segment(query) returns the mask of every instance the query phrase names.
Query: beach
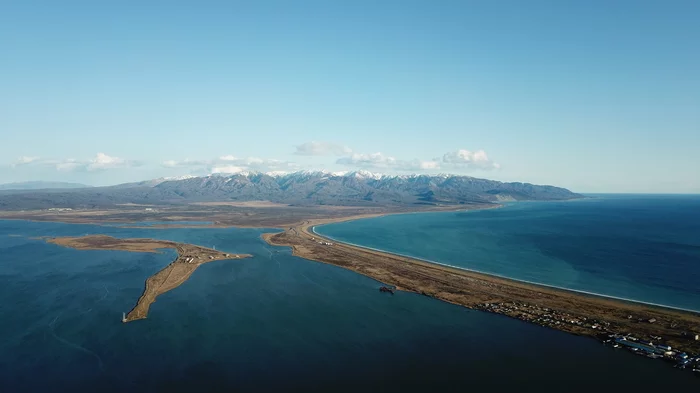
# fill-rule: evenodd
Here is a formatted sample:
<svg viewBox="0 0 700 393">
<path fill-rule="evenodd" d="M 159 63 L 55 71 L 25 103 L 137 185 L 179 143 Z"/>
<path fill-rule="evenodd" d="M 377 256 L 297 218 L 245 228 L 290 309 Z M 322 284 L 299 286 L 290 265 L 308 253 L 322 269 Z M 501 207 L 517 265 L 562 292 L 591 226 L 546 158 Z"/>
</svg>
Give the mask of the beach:
<svg viewBox="0 0 700 393">
<path fill-rule="evenodd" d="M 506 315 L 518 319 L 574 334 L 605 339 L 612 335 L 626 335 L 648 341 L 664 342 L 676 349 L 696 353 L 700 352 L 700 342 L 694 339 L 694 332 L 700 325 L 700 317 L 698 313 L 621 300 L 524 282 L 439 264 L 344 243 L 321 236 L 313 231 L 313 227 L 337 221 L 332 219 L 319 220 L 309 220 L 276 234 L 264 234 L 263 238 L 271 244 L 291 247 L 294 255 L 313 260 L 342 267 L 375 279 L 398 290 L 413 292 L 470 308 Z M 354 219 L 364 218 L 368 216 L 359 216 Z M 338 221 L 352 219 L 346 217 Z"/>
</svg>

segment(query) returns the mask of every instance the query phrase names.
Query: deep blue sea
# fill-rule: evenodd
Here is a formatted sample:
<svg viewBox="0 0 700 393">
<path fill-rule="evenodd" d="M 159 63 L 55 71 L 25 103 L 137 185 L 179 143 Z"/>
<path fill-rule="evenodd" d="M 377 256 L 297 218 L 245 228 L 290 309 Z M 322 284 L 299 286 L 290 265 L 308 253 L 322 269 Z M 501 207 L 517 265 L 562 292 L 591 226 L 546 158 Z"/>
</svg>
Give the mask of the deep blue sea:
<svg viewBox="0 0 700 393">
<path fill-rule="evenodd" d="M 595 195 L 588 199 L 559 202 L 522 202 L 506 204 L 503 208 L 477 211 L 407 214 L 360 220 L 317 227 L 316 232 L 339 240 L 430 260 L 441 263 L 527 281 L 628 299 L 700 311 L 700 195 Z"/>
<path fill-rule="evenodd" d="M 379 282 L 343 269 L 294 257 L 286 247 L 271 247 L 259 239 L 263 229 L 137 229 L 109 226 L 79 225 L 0 220 L 0 392 L 50 392 L 71 390 L 81 392 L 256 392 L 281 391 L 318 392 L 362 391 L 371 392 L 462 392 L 466 391 L 571 392 L 599 391 L 601 387 L 649 391 L 662 388 L 694 391 L 700 384 L 694 373 L 679 371 L 664 363 L 614 350 L 591 339 L 578 337 L 497 315 L 467 309 L 414 294 L 384 295 L 378 292 Z M 145 320 L 121 324 L 122 311 L 129 311 L 141 294 L 145 279 L 169 263 L 176 255 L 171 251 L 155 254 L 114 251 L 80 251 L 49 244 L 32 236 L 73 236 L 97 233 L 121 237 L 146 237 L 182 241 L 236 253 L 253 253 L 252 259 L 211 262 L 200 267 L 185 284 L 159 297 Z M 464 220 L 477 219 L 482 213 L 468 213 Z"/>
</svg>

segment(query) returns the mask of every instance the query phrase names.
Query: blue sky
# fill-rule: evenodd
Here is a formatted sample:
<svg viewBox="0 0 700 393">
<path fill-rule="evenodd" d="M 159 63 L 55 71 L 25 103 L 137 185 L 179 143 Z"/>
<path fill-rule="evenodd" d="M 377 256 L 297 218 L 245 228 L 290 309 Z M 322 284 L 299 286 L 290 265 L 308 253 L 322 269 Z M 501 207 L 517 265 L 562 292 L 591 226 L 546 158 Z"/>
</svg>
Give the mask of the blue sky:
<svg viewBox="0 0 700 393">
<path fill-rule="evenodd" d="M 144 2 L 7 1 L 0 4 L 0 183 L 29 180 L 77 181 L 97 186 L 158 177 L 244 170 L 287 171 L 300 169 L 365 170 L 387 173 L 455 173 L 501 180 L 553 184 L 584 192 L 700 192 L 700 1 L 464 1 L 352 1 Z"/>
</svg>

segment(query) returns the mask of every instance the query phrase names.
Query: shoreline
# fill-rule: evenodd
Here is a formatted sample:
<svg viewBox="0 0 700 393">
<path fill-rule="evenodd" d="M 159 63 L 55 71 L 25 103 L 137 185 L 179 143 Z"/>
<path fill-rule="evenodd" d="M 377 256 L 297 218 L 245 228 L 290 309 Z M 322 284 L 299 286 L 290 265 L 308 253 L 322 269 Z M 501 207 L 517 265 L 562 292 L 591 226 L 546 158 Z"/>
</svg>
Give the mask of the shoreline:
<svg viewBox="0 0 700 393">
<path fill-rule="evenodd" d="M 171 241 L 142 238 L 128 238 L 124 239 L 103 235 L 90 235 L 79 237 L 57 237 L 43 239 L 48 243 L 80 250 L 117 250 L 121 251 L 158 253 L 163 249 L 168 248 L 175 249 L 177 256 L 173 261 L 151 276 L 146 279 L 144 290 L 133 308 L 123 315 L 122 322 L 126 323 L 147 317 L 151 304 L 155 302 L 158 296 L 174 289 L 185 283 L 198 267 L 206 263 L 221 260 L 227 260 L 247 258 L 253 256 L 248 254 L 230 254 L 208 248 L 185 243 L 180 243 Z"/>
<path fill-rule="evenodd" d="M 542 283 L 510 277 L 503 275 L 444 263 L 424 258 L 362 245 L 345 241 L 339 240 L 333 237 L 316 232 L 315 227 L 333 224 L 336 222 L 324 224 L 316 225 L 310 228 L 312 232 L 320 237 L 330 239 L 337 243 L 343 244 L 387 254 L 413 259 L 446 267 L 484 275 L 526 284 L 544 287 L 573 293 L 583 295 L 619 301 L 623 302 L 679 311 L 700 314 L 700 310 L 688 309 L 680 307 L 655 303 L 634 299 L 624 298 L 582 290 L 575 289 L 549 284 Z M 358 220 L 365 218 L 357 218 Z"/>
<path fill-rule="evenodd" d="M 700 343 L 687 335 L 700 333 L 700 315 L 699 311 L 637 301 L 525 281 L 445 264 L 428 260 L 340 241 L 316 232 L 315 227 L 335 223 L 371 217 L 348 217 L 341 219 L 309 220 L 281 232 L 263 234 L 262 238 L 271 245 L 291 247 L 293 255 L 303 258 L 341 267 L 369 277 L 399 290 L 425 295 L 439 300 L 473 309 L 497 313 L 569 333 L 601 339 L 601 335 L 611 336 L 622 334 L 630 334 L 650 342 L 654 336 L 680 350 L 700 353 Z"/>
<path fill-rule="evenodd" d="M 692 335 L 700 333 L 700 313 L 694 310 L 649 303 L 521 280 L 358 245 L 343 242 L 317 233 L 314 227 L 334 223 L 399 214 L 414 214 L 436 212 L 470 212 L 493 208 L 503 208 L 503 204 L 435 206 L 417 210 L 353 211 L 343 215 L 327 216 L 315 214 L 289 224 L 286 219 L 290 217 L 268 219 L 280 225 L 254 225 L 253 221 L 228 219 L 224 222 L 211 220 L 216 228 L 258 228 L 282 231 L 261 233 L 261 238 L 270 245 L 290 247 L 294 256 L 344 268 L 391 286 L 398 290 L 420 294 L 472 309 L 496 313 L 565 332 L 609 341 L 609 337 L 635 336 L 639 339 L 672 345 L 674 349 L 700 354 L 700 341 L 692 340 Z M 110 225 L 97 217 L 81 217 L 82 224 Z M 179 227 L 205 228 L 209 225 L 177 225 L 144 227 L 148 229 L 162 229 Z M 138 225 L 139 221 L 120 218 L 119 223 L 129 222 Z M 143 297 L 152 290 L 147 281 Z M 331 245 L 320 244 L 324 240 Z"/>
<path fill-rule="evenodd" d="M 356 206 L 342 207 L 329 205 L 276 208 L 272 209 L 258 208 L 249 208 L 245 211 L 188 210 L 166 209 L 156 212 L 148 212 L 119 209 L 95 210 L 90 209 L 56 213 L 44 210 L 16 211 L 0 211 L 0 220 L 92 225 L 134 229 L 172 229 L 179 228 L 200 229 L 243 228 L 266 229 L 281 229 L 298 224 L 309 219 L 319 220 L 357 218 L 367 216 L 394 214 L 407 214 L 429 212 L 479 210 L 487 208 L 497 208 L 502 206 L 499 202 L 488 204 L 464 204 L 400 206 Z M 208 222 L 205 224 L 188 224 L 188 222 Z M 143 225 L 153 221 L 160 222 L 154 225 Z"/>
</svg>

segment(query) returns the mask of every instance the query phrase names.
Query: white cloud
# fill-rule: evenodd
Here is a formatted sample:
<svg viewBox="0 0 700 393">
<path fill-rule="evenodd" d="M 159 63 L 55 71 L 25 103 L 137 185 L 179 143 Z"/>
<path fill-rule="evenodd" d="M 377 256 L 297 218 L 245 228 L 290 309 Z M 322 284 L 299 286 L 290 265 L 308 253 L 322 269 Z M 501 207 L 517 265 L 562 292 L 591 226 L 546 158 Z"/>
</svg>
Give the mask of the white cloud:
<svg viewBox="0 0 700 393">
<path fill-rule="evenodd" d="M 418 161 L 417 164 L 419 168 L 423 170 L 440 169 L 440 163 L 436 161 Z"/>
<path fill-rule="evenodd" d="M 169 160 L 164 161 L 161 165 L 165 167 L 171 168 L 180 167 L 200 167 L 209 165 L 209 161 L 201 160 L 194 160 L 186 159 L 181 161 Z"/>
<path fill-rule="evenodd" d="M 310 141 L 297 146 L 294 154 L 298 155 L 313 156 L 334 155 L 338 156 L 351 154 L 353 150 L 346 146 L 328 142 L 324 142 Z"/>
<path fill-rule="evenodd" d="M 210 173 L 215 174 L 232 174 L 242 172 L 246 170 L 246 168 L 237 166 L 229 165 L 225 165 L 223 166 L 216 166 L 212 167 Z"/>
<path fill-rule="evenodd" d="M 355 153 L 350 156 L 341 158 L 335 162 L 338 164 L 363 168 L 382 169 L 386 169 L 398 171 L 420 171 L 441 169 L 439 160 L 421 160 L 417 159 L 411 160 L 399 160 L 393 157 L 384 155 L 380 152 L 369 154 L 363 154 Z"/>
<path fill-rule="evenodd" d="M 106 154 L 102 153 L 98 153 L 95 158 L 84 164 L 86 170 L 91 171 L 98 171 L 107 169 L 124 168 L 138 166 L 142 165 L 139 162 L 127 160 L 122 158 L 110 156 Z"/>
<path fill-rule="evenodd" d="M 410 171 L 415 172 L 430 171 L 434 171 L 442 169 L 449 169 L 461 171 L 468 169 L 480 169 L 484 170 L 497 169 L 500 167 L 496 162 L 491 161 L 483 150 L 473 152 L 463 149 L 444 154 L 442 158 L 435 158 L 431 160 L 423 160 L 419 159 L 407 160 L 400 160 L 393 157 L 385 155 L 380 152 L 369 154 L 354 153 L 346 157 L 339 158 L 336 162 L 337 164 L 362 168 L 381 169 L 397 171 Z"/>
<path fill-rule="evenodd" d="M 294 170 L 298 168 L 298 165 L 292 162 L 273 159 L 267 159 L 256 157 L 238 158 L 232 155 L 225 155 L 214 159 L 208 160 L 194 160 L 186 159 L 181 161 L 169 160 L 162 162 L 162 166 L 170 168 L 189 168 L 191 172 L 203 174 L 234 173 L 249 171 L 263 172 L 284 171 Z"/>
<path fill-rule="evenodd" d="M 354 153 L 350 156 L 341 158 L 336 161 L 337 164 L 362 167 L 383 168 L 394 166 L 397 162 L 395 158 L 390 156 L 385 156 L 380 152 L 367 154 Z"/>
<path fill-rule="evenodd" d="M 76 161 L 78 160 L 70 159 L 66 159 L 64 160 L 55 162 L 47 163 L 50 165 L 54 165 L 57 171 L 72 171 L 76 169 L 81 165 Z"/>
<path fill-rule="evenodd" d="M 142 164 L 137 161 L 127 160 L 122 158 L 110 156 L 104 153 L 98 153 L 94 158 L 87 160 L 79 160 L 71 158 L 65 159 L 42 159 L 38 157 L 21 157 L 11 166 L 15 167 L 21 165 L 36 165 L 51 166 L 60 171 L 99 171 L 109 169 L 134 167 Z"/>
<path fill-rule="evenodd" d="M 26 165 L 33 163 L 34 163 L 40 160 L 40 157 L 30 156 L 21 156 L 12 164 L 11 165 L 12 167 Z"/>
<path fill-rule="evenodd" d="M 488 170 L 500 168 L 500 165 L 490 160 L 485 151 L 481 150 L 473 152 L 465 149 L 461 149 L 456 151 L 447 153 L 443 155 L 442 160 L 443 163 L 451 165 L 455 167 L 462 167 L 482 169 Z"/>
</svg>

